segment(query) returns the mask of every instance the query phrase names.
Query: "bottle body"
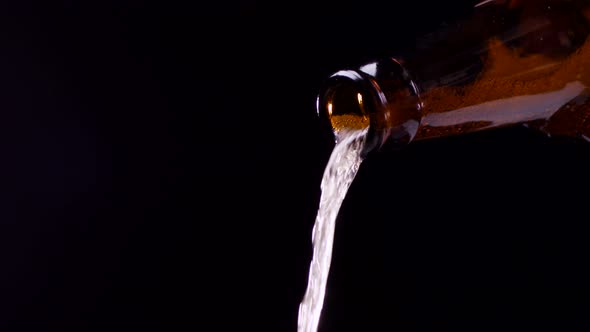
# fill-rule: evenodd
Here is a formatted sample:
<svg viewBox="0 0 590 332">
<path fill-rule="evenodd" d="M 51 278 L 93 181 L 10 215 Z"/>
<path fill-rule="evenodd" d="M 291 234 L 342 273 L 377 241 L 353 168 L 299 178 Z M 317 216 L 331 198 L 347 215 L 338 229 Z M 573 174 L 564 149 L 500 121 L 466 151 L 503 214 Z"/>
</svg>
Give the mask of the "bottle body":
<svg viewBox="0 0 590 332">
<path fill-rule="evenodd" d="M 473 9 L 472 16 L 444 27 L 417 41 L 416 48 L 406 54 L 369 63 L 357 69 L 340 71 L 332 75 L 318 96 L 318 113 L 330 126 L 336 135 L 343 130 L 369 126 L 370 137 L 366 151 L 390 146 L 403 145 L 412 141 L 447 136 L 512 125 L 523 124 L 553 135 L 590 138 L 590 102 L 588 102 L 590 81 L 590 2 L 581 0 L 511 0 L 507 1 L 485 1 Z"/>
</svg>

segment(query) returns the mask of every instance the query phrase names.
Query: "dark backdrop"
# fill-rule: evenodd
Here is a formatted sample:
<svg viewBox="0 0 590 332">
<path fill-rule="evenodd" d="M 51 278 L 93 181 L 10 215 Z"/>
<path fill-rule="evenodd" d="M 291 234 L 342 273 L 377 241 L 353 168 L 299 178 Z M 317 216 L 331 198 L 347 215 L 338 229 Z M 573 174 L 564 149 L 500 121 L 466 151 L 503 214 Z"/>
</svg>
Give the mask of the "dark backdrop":
<svg viewBox="0 0 590 332">
<path fill-rule="evenodd" d="M 324 79 L 334 71 L 393 53 L 448 20 L 469 13 L 473 1 L 416 1 L 400 3 L 357 2 L 197 3 L 128 1 L 21 3 L 2 10 L 1 78 L 2 214 L 0 324 L 4 331 L 97 330 L 296 331 L 298 305 L 306 286 L 311 250 L 311 233 L 319 201 L 321 176 L 333 145 L 315 115 L 315 96 Z M 545 137 L 519 127 L 467 136 L 413 143 L 400 151 L 377 154 L 364 161 L 339 214 L 330 276 L 321 331 L 407 331 L 588 330 L 586 213 L 590 145 Z"/>
</svg>

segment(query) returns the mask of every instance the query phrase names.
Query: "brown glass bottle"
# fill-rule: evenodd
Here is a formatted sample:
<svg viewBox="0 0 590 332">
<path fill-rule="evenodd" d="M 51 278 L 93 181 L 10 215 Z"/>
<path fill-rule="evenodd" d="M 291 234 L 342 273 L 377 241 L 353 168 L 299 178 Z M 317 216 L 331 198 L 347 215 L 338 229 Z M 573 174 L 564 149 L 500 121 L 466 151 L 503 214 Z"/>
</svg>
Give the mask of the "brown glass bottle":
<svg viewBox="0 0 590 332">
<path fill-rule="evenodd" d="M 317 108 L 319 116 L 327 123 L 338 140 L 338 133 L 344 130 L 368 128 L 368 138 L 365 152 L 389 146 L 403 145 L 415 140 L 421 140 L 514 125 L 524 125 L 538 129 L 549 135 L 574 137 L 590 140 L 590 37 L 590 2 L 585 0 L 499 0 L 483 1 L 474 8 L 470 17 L 439 29 L 417 41 L 415 50 L 402 56 L 380 59 L 357 68 L 338 71 L 328 78 L 318 95 Z"/>
</svg>

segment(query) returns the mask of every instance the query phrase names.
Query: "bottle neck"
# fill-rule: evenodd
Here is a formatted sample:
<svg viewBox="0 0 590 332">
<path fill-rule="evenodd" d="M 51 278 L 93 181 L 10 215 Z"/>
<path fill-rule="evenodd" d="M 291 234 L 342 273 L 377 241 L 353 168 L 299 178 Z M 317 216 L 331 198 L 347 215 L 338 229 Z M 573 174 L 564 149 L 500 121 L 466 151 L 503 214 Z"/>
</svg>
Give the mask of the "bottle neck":
<svg viewBox="0 0 590 332">
<path fill-rule="evenodd" d="M 433 138 L 519 124 L 530 124 L 550 135 L 580 136 L 581 122 L 572 120 L 571 110 L 575 108 L 577 117 L 586 118 L 587 107 L 578 107 L 587 94 L 590 80 L 590 2 L 577 0 L 523 0 L 506 2 L 494 1 L 474 10 L 469 18 L 448 25 L 417 41 L 415 51 L 406 57 L 404 64 L 419 86 L 423 103 L 421 126 L 415 139 Z M 558 118 L 560 125 L 555 125 Z"/>
<path fill-rule="evenodd" d="M 589 90 L 590 84 L 590 3 L 583 1 L 536 0 L 514 2 L 509 6 L 494 2 L 476 9 L 468 19 L 446 27 L 418 41 L 416 50 L 401 57 L 383 59 L 352 70 L 339 71 L 330 77 L 318 95 L 318 113 L 338 140 L 339 133 L 366 128 L 368 132 L 366 152 L 391 146 L 402 146 L 412 141 L 460 134 L 518 124 L 526 124 L 544 131 L 550 135 L 587 136 L 590 114 Z"/>
</svg>

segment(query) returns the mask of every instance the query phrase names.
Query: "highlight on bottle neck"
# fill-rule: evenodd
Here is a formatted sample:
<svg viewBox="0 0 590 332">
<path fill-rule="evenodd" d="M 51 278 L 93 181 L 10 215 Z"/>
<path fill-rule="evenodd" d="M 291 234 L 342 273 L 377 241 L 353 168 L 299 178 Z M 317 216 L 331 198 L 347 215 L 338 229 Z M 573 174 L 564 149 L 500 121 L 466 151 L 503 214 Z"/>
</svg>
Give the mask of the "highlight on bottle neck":
<svg viewBox="0 0 590 332">
<path fill-rule="evenodd" d="M 368 133 L 364 153 L 382 149 L 386 146 L 396 147 L 405 145 L 412 141 L 419 127 L 422 105 L 420 101 L 418 89 L 398 60 L 391 58 L 387 58 L 355 69 L 339 71 L 330 76 L 321 89 L 317 99 L 317 111 L 320 118 L 333 133 L 336 142 L 349 131 L 362 130 L 366 129 Z"/>
</svg>

